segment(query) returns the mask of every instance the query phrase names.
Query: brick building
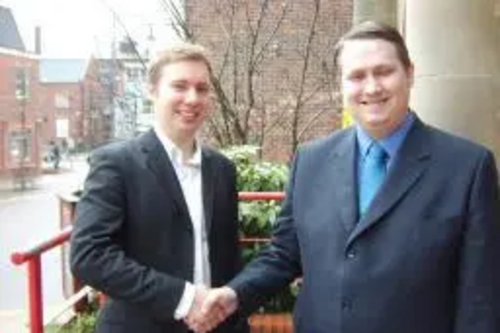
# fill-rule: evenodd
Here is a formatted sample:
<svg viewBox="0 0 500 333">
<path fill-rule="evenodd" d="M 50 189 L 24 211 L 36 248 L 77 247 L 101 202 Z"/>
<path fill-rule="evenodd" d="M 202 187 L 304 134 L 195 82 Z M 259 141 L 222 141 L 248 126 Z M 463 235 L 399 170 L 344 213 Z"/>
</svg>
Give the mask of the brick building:
<svg viewBox="0 0 500 333">
<path fill-rule="evenodd" d="M 38 75 L 39 69 L 37 56 L 26 51 L 10 9 L 0 6 L 0 22 L 2 22 L 2 30 L 0 36 L 0 175 L 11 173 L 21 167 L 36 172 L 40 166 L 39 138 L 40 124 L 40 115 L 37 106 L 41 91 L 38 81 Z"/>
<path fill-rule="evenodd" d="M 83 113 L 81 112 L 83 103 L 82 92 L 84 88 L 82 82 L 85 75 L 87 65 L 85 60 L 77 59 L 68 60 L 64 59 L 42 59 L 40 62 L 40 79 L 44 89 L 44 93 L 40 101 L 40 108 L 43 115 L 43 122 L 42 135 L 44 142 L 55 141 L 72 138 L 76 143 L 83 141 L 84 133 L 84 128 Z"/>
<path fill-rule="evenodd" d="M 113 136 L 113 118 L 116 101 L 123 93 L 122 82 L 119 71 L 121 67 L 116 60 L 104 59 L 41 59 L 40 54 L 40 31 L 37 29 L 36 54 L 27 52 L 10 9 L 0 6 L 0 175 L 11 175 L 20 170 L 27 170 L 38 173 L 50 141 L 76 148 L 91 148 L 111 140 Z"/>
<path fill-rule="evenodd" d="M 120 94 L 119 88 L 115 90 L 106 81 L 109 62 L 99 59 L 91 58 L 86 60 L 82 59 L 41 59 L 40 64 L 40 79 L 44 92 L 40 100 L 40 108 L 43 115 L 43 141 L 46 143 L 53 140 L 59 143 L 65 141 L 72 146 L 84 148 L 91 148 L 108 141 L 112 138 L 112 122 L 114 93 Z"/>
<path fill-rule="evenodd" d="M 232 137 L 222 143 L 253 143 L 263 146 L 263 157 L 283 161 L 289 159 L 298 143 L 324 135 L 340 125 L 340 105 L 333 72 L 332 49 L 339 37 L 351 27 L 352 13 L 352 0 L 266 0 L 260 1 L 238 0 L 188 0 L 184 2 L 188 29 L 193 40 L 205 46 L 211 51 L 215 64 L 215 76 L 220 80 L 226 104 L 230 106 L 229 116 L 236 115 L 232 122 L 238 122 L 240 128 L 226 133 L 211 130 L 211 136 L 224 135 Z M 223 117 L 214 120 L 221 122 Z"/>
</svg>

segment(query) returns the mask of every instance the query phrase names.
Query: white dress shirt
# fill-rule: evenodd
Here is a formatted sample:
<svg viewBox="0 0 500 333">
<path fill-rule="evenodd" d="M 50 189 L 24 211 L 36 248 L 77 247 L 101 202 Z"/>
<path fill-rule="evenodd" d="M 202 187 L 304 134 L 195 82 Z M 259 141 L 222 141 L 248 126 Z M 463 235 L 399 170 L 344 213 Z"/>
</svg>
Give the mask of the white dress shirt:
<svg viewBox="0 0 500 333">
<path fill-rule="evenodd" d="M 195 297 L 195 285 L 201 285 L 209 287 L 211 281 L 208 255 L 209 253 L 205 223 L 203 200 L 201 167 L 202 159 L 200 144 L 196 145 L 195 151 L 192 157 L 188 159 L 184 157 L 182 151 L 165 135 L 156 127 L 155 131 L 166 151 L 174 168 L 182 190 L 192 223 L 194 234 L 195 251 L 194 252 L 194 273 L 192 282 L 187 282 L 181 299 L 176 309 L 174 316 L 177 319 L 181 319 L 187 316 Z"/>
</svg>

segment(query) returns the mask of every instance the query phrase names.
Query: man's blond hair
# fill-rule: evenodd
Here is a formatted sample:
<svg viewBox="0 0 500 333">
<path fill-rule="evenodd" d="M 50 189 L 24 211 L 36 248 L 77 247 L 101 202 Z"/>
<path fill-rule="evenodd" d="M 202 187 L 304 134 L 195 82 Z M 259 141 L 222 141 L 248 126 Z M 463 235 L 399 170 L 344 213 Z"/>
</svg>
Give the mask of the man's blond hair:
<svg viewBox="0 0 500 333">
<path fill-rule="evenodd" d="M 205 63 L 211 76 L 212 72 L 212 69 L 207 50 L 202 46 L 198 44 L 184 43 L 180 43 L 165 49 L 159 52 L 155 58 L 153 58 L 148 67 L 147 77 L 149 88 L 157 87 L 156 86 L 161 76 L 163 68 L 169 64 L 184 61 L 192 61 Z"/>
</svg>

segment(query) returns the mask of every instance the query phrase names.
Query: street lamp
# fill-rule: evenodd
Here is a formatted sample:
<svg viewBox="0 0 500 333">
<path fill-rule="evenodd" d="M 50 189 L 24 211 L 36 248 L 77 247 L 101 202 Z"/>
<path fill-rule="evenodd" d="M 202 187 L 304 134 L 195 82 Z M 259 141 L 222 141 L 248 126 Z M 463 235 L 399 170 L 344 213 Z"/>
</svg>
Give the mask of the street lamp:
<svg viewBox="0 0 500 333">
<path fill-rule="evenodd" d="M 21 190 L 26 190 L 26 174 L 25 161 L 27 156 L 28 148 L 28 137 L 26 131 L 26 105 L 29 98 L 29 74 L 26 68 L 18 68 L 16 72 L 16 76 L 15 95 L 16 99 L 21 105 L 20 119 L 21 125 L 21 130 L 20 143 L 17 154 L 17 159 L 19 164 L 19 168 L 18 173 L 16 173 L 19 178 Z"/>
</svg>

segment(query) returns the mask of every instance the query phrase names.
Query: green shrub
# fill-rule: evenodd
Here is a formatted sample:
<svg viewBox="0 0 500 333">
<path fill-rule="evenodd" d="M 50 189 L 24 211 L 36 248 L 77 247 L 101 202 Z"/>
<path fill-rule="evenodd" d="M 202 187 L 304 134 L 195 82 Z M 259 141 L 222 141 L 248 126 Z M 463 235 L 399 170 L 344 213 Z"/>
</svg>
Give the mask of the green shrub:
<svg viewBox="0 0 500 333">
<path fill-rule="evenodd" d="M 77 315 L 75 319 L 68 324 L 64 326 L 60 326 L 52 325 L 46 328 L 46 333 L 93 333 L 95 330 L 95 326 L 97 315 L 97 309 L 93 308 L 87 311 Z"/>
<path fill-rule="evenodd" d="M 237 183 L 238 191 L 250 191 L 254 192 L 271 191 L 283 191 L 288 178 L 289 170 L 287 166 L 282 164 L 259 161 L 257 157 L 259 148 L 254 146 L 237 146 L 229 149 L 223 152 L 236 164 L 238 178 Z M 240 219 L 240 233 L 243 238 L 269 238 L 273 228 L 273 224 L 280 209 L 280 202 L 272 201 L 243 201 L 239 203 Z M 289 289 L 285 290 L 275 297 L 262 308 L 259 310 L 262 312 L 290 312 L 293 308 L 295 301 L 296 291 L 297 287 L 293 284 Z M 243 258 L 245 263 L 249 262 L 258 254 L 265 244 L 259 243 L 250 243 L 243 246 Z"/>
<path fill-rule="evenodd" d="M 95 312 L 90 312 L 85 314 L 79 315 L 76 319 L 69 332 L 74 333 L 90 333 L 94 332 L 96 322 L 97 312 L 98 311 L 93 311 Z"/>
<path fill-rule="evenodd" d="M 283 164 L 259 161 L 257 157 L 259 148 L 255 146 L 244 145 L 231 147 L 222 152 L 236 164 L 238 177 L 237 186 L 238 191 L 282 191 L 288 178 L 288 167 Z"/>
<path fill-rule="evenodd" d="M 259 161 L 257 158 L 258 147 L 245 145 L 232 147 L 222 152 L 235 163 L 237 170 L 237 187 L 238 191 L 251 191 L 255 192 L 272 191 L 283 191 L 288 177 L 288 167 L 282 164 Z M 240 202 L 240 230 L 243 237 L 261 237 L 268 238 L 272 230 L 272 225 L 279 211 L 280 203 L 275 201 L 246 201 Z"/>
</svg>

